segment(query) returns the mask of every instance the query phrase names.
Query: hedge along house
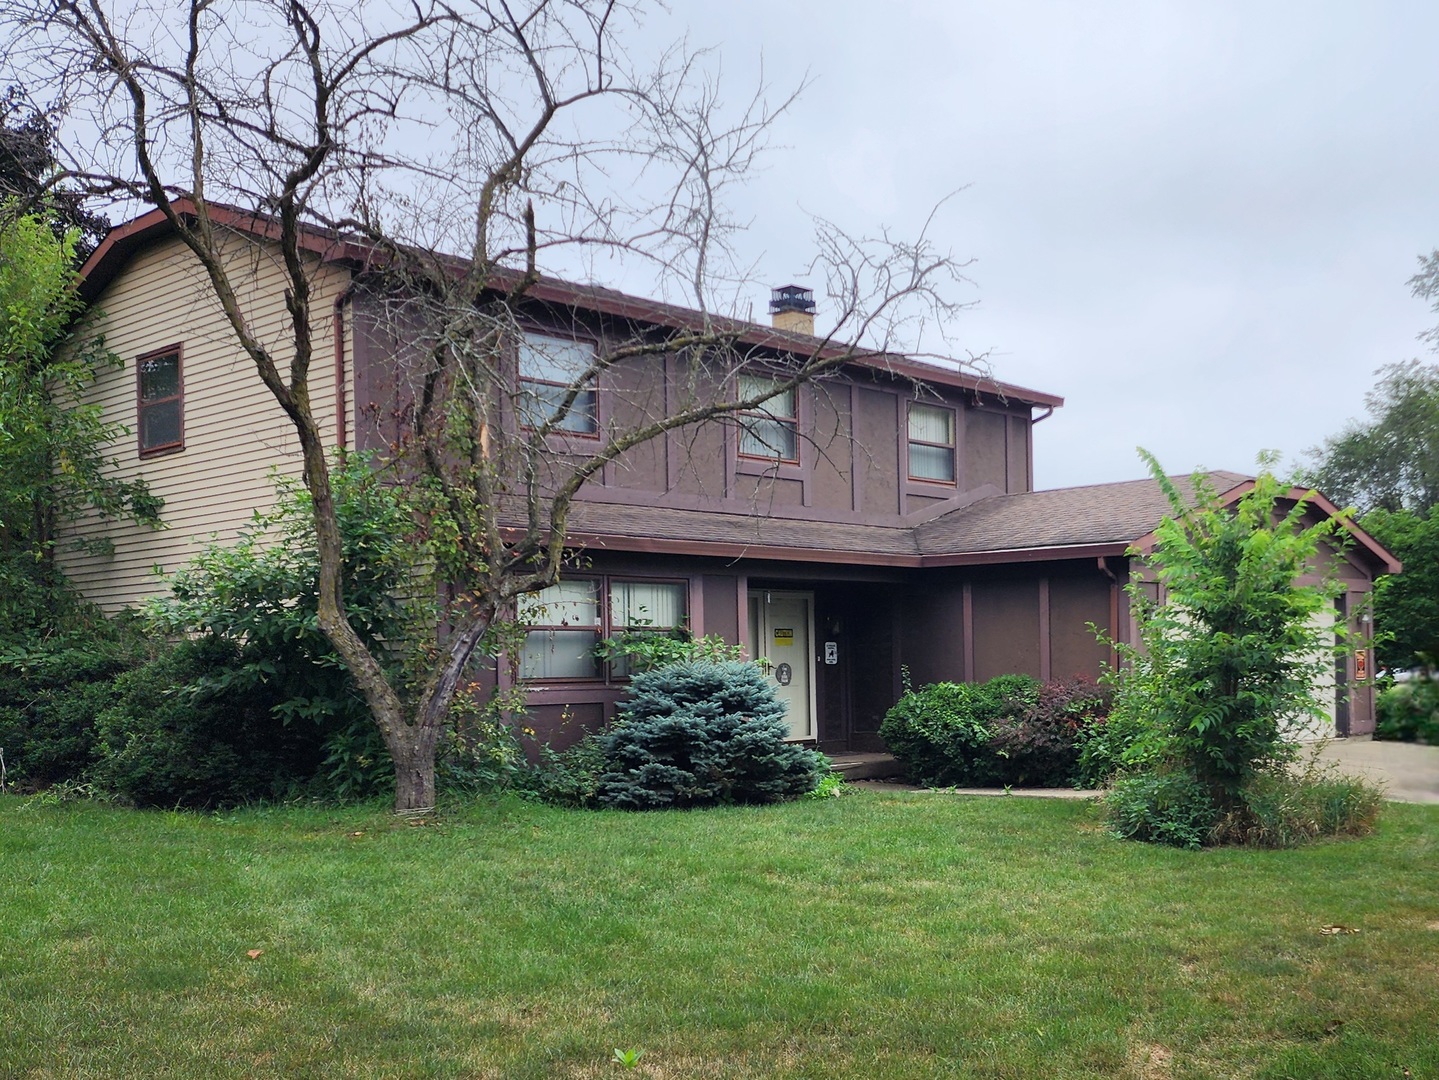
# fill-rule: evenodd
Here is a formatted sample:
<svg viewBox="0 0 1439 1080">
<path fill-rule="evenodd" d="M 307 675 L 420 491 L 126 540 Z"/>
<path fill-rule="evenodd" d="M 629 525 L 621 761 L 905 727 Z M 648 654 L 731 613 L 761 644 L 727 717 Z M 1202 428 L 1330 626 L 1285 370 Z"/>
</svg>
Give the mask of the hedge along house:
<svg viewBox="0 0 1439 1080">
<path fill-rule="evenodd" d="M 935 364 L 888 356 L 856 361 L 753 412 L 668 434 L 625 453 L 585 486 L 569 522 L 574 569 L 519 611 L 531 628 L 521 655 L 493 665 L 488 680 L 523 679 L 535 731 L 558 747 L 609 721 L 625 686 L 624 672 L 596 657 L 597 642 L 635 629 L 719 634 L 764 660 L 789 708 L 792 735 L 831 751 L 880 749 L 878 723 L 899 694 L 904 668 L 916 684 L 1024 672 L 1043 679 L 1097 675 L 1111 657 L 1089 626 L 1130 641 L 1128 548 L 1143 544 L 1168 508 L 1151 480 L 1033 492 L 1032 431 L 1063 399 Z M 165 504 L 166 531 L 85 518 L 73 523 L 76 535 L 110 540 L 112 556 L 66 552 L 63 567 L 85 594 L 112 610 L 164 590 L 163 578 L 212 540 L 227 541 L 273 498 L 269 469 L 298 474 L 298 454 L 290 426 L 237 346 L 197 263 L 156 212 L 116 228 L 86 264 L 82 289 L 125 368 L 100 373 L 92 393 L 133 434 L 109 449 L 122 473 L 144 476 Z M 414 399 L 401 368 L 407 337 L 366 282 L 364 249 L 317 233 L 308 246 L 329 324 L 318 329 L 312 395 L 325 430 L 337 446 L 384 451 L 394 443 Z M 523 425 L 525 409 L 550 410 L 576 366 L 633 335 L 693 327 L 699 313 L 606 290 L 545 280 L 522 303 L 505 373 L 518 406 L 504 422 Z M 586 449 L 609 426 L 667 413 L 694 376 L 684 355 L 668 352 L 626 359 L 580 390 L 563 429 L 552 436 L 556 458 Z M 704 389 L 721 401 L 774 378 L 784 354 L 827 347 L 813 336 L 813 302 L 805 290 L 790 285 L 772 294 L 773 326 L 734 324 L 748 364 Z M 279 340 L 287 312 L 264 221 L 232 212 L 225 220 L 248 285 L 242 300 L 254 325 Z M 1363 532 L 1346 525 L 1350 541 L 1331 556 L 1346 591 L 1336 612 L 1358 629 L 1373 578 L 1399 566 Z M 1373 730 L 1373 701 L 1349 658 L 1335 669 L 1334 728 L 1339 735 Z M 1210 478 L 1229 500 L 1243 493 L 1246 477 L 1218 472 Z M 1316 499 L 1313 514 L 1334 511 Z"/>
</svg>

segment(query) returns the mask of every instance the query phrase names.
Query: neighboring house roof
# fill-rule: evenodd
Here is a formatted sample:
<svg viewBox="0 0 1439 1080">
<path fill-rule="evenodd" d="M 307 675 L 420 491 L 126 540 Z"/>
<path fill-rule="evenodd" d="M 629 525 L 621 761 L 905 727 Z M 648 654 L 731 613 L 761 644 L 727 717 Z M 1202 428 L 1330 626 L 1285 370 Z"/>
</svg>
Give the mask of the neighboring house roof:
<svg viewBox="0 0 1439 1080">
<path fill-rule="evenodd" d="M 581 285 L 544 277 L 524 294 L 529 300 L 680 330 L 710 329 L 722 334 L 733 334 L 736 342 L 782 352 L 835 357 L 851 355 L 845 363 L 925 383 L 954 387 L 1034 406 L 1053 408 L 1064 405 L 1063 397 L 1000 381 L 970 372 L 895 353 L 858 349 L 846 343 L 782 330 L 742 320 L 718 317 L 695 310 L 592 285 Z M 93 302 L 137 250 L 174 232 L 168 219 L 158 208 L 113 228 L 81 268 L 79 291 L 87 302 Z M 316 228 L 306 228 L 301 245 L 317 257 L 361 267 L 370 264 L 374 249 L 357 238 L 335 235 Z M 277 239 L 279 227 L 273 219 L 250 211 L 210 204 L 210 218 L 222 227 L 262 239 Z M 194 216 L 188 199 L 173 203 L 182 216 Z M 502 289 L 507 271 L 493 284 Z M 454 258 L 455 267 L 462 270 L 466 261 Z"/>
</svg>

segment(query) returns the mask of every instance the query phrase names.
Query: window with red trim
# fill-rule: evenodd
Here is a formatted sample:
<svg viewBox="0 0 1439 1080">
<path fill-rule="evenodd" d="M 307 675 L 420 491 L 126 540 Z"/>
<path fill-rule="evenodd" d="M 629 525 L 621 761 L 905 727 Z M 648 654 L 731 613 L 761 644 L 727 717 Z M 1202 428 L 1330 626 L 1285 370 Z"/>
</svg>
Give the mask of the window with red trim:
<svg viewBox="0 0 1439 1080">
<path fill-rule="evenodd" d="M 741 456 L 799 462 L 798 437 L 797 396 L 795 388 L 791 387 L 761 403 L 752 410 L 739 412 L 739 452 Z M 768 392 L 780 381 L 764 376 L 741 374 L 738 380 L 739 400 L 750 399 Z"/>
<path fill-rule="evenodd" d="M 911 479 L 951 484 L 955 483 L 955 415 L 952 409 L 913 402 L 908 407 L 908 474 Z"/>
<path fill-rule="evenodd" d="M 183 448 L 183 384 L 180 348 L 174 347 L 144 355 L 137 359 L 137 425 L 139 452 L 143 454 Z"/>
<path fill-rule="evenodd" d="M 595 348 L 592 343 L 532 332 L 524 332 L 519 343 L 518 367 L 521 391 L 519 405 L 522 424 L 534 428 L 552 421 L 554 430 L 583 434 L 594 434 L 598 432 L 597 395 L 593 380 L 582 381 L 595 361 Z"/>
</svg>

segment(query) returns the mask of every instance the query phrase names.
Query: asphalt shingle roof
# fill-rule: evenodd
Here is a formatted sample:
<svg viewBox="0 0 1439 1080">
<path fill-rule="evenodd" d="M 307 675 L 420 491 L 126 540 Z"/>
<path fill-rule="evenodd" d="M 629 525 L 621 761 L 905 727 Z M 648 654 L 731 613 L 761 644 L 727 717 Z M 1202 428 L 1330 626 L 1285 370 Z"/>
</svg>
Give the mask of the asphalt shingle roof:
<svg viewBox="0 0 1439 1080">
<path fill-rule="evenodd" d="M 848 523 L 835 523 L 766 516 L 761 506 L 753 515 L 598 502 L 575 502 L 570 518 L 570 533 L 605 537 L 648 538 L 741 546 L 782 547 L 880 555 L 919 556 L 919 550 L 912 528 Z"/>
<path fill-rule="evenodd" d="M 958 555 L 1008 550 L 1133 542 L 1153 530 L 1170 508 L 1155 480 L 1141 480 L 989 497 L 914 527 L 816 521 L 766 515 L 762 506 L 750 515 L 656 506 L 584 501 L 574 503 L 569 522 L 570 533 L 590 547 L 626 548 L 648 540 L 724 545 L 730 548 L 791 548 L 799 551 L 844 553 L 848 562 L 866 555 L 915 559 L 924 555 Z M 1211 485 L 1221 493 L 1251 478 L 1235 472 L 1206 473 Z M 1192 474 L 1173 478 L 1183 492 L 1190 492 Z"/>
<path fill-rule="evenodd" d="M 1166 498 L 1153 478 L 1131 481 L 992 496 L 923 524 L 914 529 L 921 554 L 957 554 L 990 551 L 1104 543 L 1131 542 L 1151 532 L 1171 509 Z M 1222 493 L 1251 478 L 1232 472 L 1216 471 L 1205 474 L 1215 491 Z M 1172 478 L 1183 493 L 1191 493 L 1193 473 Z"/>
</svg>

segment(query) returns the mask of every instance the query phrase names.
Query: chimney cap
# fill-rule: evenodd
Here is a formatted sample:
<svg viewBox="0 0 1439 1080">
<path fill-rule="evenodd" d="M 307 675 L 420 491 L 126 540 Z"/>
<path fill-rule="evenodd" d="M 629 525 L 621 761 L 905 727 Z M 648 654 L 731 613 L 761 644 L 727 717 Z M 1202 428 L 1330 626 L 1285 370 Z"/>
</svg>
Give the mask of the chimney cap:
<svg viewBox="0 0 1439 1080">
<path fill-rule="evenodd" d="M 773 288 L 769 307 L 770 315 L 791 311 L 813 315 L 817 311 L 812 289 L 793 284 Z"/>
</svg>

